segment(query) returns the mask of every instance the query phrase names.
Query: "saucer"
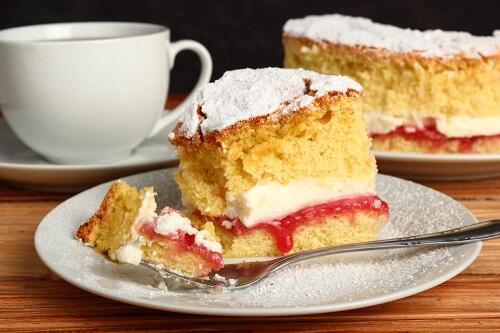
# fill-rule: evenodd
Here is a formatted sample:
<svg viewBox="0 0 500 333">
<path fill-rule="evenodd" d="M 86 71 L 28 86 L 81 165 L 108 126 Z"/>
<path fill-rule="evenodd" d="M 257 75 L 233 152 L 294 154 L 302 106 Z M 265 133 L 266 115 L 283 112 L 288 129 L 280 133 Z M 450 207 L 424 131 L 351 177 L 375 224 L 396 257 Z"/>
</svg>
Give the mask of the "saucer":
<svg viewBox="0 0 500 333">
<path fill-rule="evenodd" d="M 19 187 L 36 190 L 60 192 L 76 192 L 106 181 L 145 171 L 174 166 L 178 163 L 174 147 L 168 143 L 168 129 L 142 143 L 133 151 L 132 155 L 127 158 L 107 164 L 69 165 L 59 165 L 48 162 L 34 152 L 20 141 L 8 126 L 5 120 L 0 117 L 0 181 L 4 181 Z"/>
</svg>

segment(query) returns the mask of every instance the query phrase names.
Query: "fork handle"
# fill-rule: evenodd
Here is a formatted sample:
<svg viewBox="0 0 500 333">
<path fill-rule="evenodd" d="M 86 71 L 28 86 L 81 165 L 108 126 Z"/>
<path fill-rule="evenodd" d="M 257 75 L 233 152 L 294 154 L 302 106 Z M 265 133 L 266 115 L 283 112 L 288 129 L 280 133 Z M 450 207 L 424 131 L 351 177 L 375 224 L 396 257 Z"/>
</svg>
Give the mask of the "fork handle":
<svg viewBox="0 0 500 333">
<path fill-rule="evenodd" d="M 439 245 L 454 245 L 470 243 L 495 238 L 500 236 L 500 220 L 490 220 L 463 227 L 440 232 L 421 235 L 384 240 L 380 240 L 367 242 L 327 247 L 295 253 L 276 259 L 271 269 L 273 271 L 287 265 L 308 259 L 334 254 L 375 250 L 384 249 L 393 249 L 420 246 Z"/>
</svg>

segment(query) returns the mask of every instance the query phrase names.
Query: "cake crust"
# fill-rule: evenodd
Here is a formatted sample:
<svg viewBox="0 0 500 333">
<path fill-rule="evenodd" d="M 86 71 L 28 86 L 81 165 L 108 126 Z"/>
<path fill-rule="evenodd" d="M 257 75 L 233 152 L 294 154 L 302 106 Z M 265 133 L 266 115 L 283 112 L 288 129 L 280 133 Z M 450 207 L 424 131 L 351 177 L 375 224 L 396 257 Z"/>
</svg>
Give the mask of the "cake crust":
<svg viewBox="0 0 500 333">
<path fill-rule="evenodd" d="M 302 37 L 322 43 L 333 45 L 351 46 L 359 50 L 378 56 L 385 56 L 410 55 L 414 57 L 435 59 L 483 59 L 500 55 L 500 41 L 495 34 L 488 36 L 475 36 L 465 32 L 434 30 L 419 30 L 405 29 L 392 25 L 377 23 L 363 17 L 355 17 L 338 14 L 327 14 L 323 15 L 313 15 L 302 18 L 288 20 L 283 27 L 283 36 Z"/>
<path fill-rule="evenodd" d="M 187 109 L 169 138 L 172 143 L 178 145 L 198 144 L 205 142 L 212 143 L 243 130 L 248 130 L 265 122 L 286 119 L 297 113 L 305 112 L 308 106 L 314 103 L 320 103 L 325 95 L 331 103 L 335 97 L 340 99 L 344 96 L 353 96 L 357 94 L 362 94 L 363 88 L 356 82 L 348 77 L 337 75 L 324 75 L 311 71 L 296 69 L 269 68 L 251 69 L 246 68 L 227 72 L 219 79 L 201 89 L 193 102 Z"/>
<path fill-rule="evenodd" d="M 99 207 L 95 213 L 86 221 L 80 225 L 76 232 L 76 237 L 83 242 L 92 246 L 96 245 L 91 235 L 95 229 L 98 224 L 101 223 L 105 215 L 109 210 L 109 208 L 123 183 L 120 181 L 116 181 L 118 182 L 114 182 L 108 190 Z"/>
<path fill-rule="evenodd" d="M 169 139 L 170 143 L 177 146 L 182 146 L 194 148 L 198 148 L 203 145 L 215 147 L 221 147 L 224 141 L 229 137 L 238 135 L 238 133 L 251 130 L 267 122 L 275 122 L 280 121 L 285 122 L 302 117 L 310 113 L 312 108 L 308 105 L 290 113 L 277 117 L 281 112 L 283 108 L 278 109 L 272 113 L 254 118 L 239 121 L 226 128 L 218 130 L 214 130 L 204 134 L 198 130 L 194 136 L 188 136 L 180 130 L 182 123 L 178 123 L 174 129 Z M 314 106 L 322 108 L 333 103 L 337 103 L 344 98 L 359 98 L 363 96 L 363 92 L 350 89 L 344 93 L 334 92 L 330 92 L 314 100 Z"/>
<path fill-rule="evenodd" d="M 450 68 L 463 68 L 471 65 L 475 65 L 491 61 L 500 61 L 500 48 L 497 53 L 484 55 L 480 57 L 472 57 L 468 56 L 464 53 L 458 53 L 452 56 L 454 57 L 424 56 L 418 52 L 413 51 L 401 52 L 393 51 L 383 48 L 365 45 L 349 45 L 336 43 L 325 40 L 316 40 L 302 36 L 292 36 L 284 32 L 282 39 L 284 45 L 290 44 L 304 46 L 312 49 L 316 47 L 333 52 L 346 52 L 365 57 L 369 60 L 374 61 L 393 61 L 401 63 L 413 63 L 417 62 L 421 64 L 431 66 L 438 65 Z"/>
</svg>

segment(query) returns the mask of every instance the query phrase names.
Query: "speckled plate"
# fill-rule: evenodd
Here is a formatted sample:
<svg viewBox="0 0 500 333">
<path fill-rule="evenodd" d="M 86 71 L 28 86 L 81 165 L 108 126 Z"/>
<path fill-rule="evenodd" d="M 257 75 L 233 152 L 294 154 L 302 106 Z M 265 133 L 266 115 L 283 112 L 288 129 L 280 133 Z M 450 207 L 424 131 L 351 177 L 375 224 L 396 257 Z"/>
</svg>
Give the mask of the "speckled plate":
<svg viewBox="0 0 500 333">
<path fill-rule="evenodd" d="M 500 154 L 430 154 L 403 152 L 374 152 L 377 161 L 377 165 L 380 171 L 389 174 L 409 179 L 422 180 L 444 181 L 461 180 L 483 179 L 487 178 L 500 177 Z"/>
<path fill-rule="evenodd" d="M 108 187 L 107 183 L 81 193 L 64 202 L 48 214 L 41 222 L 35 234 L 35 247 L 42 261 L 56 274 L 70 283 L 92 293 L 115 300 L 144 307 L 177 312 L 212 315 L 251 316 L 301 315 L 354 309 L 383 303 L 409 296 L 433 287 L 460 273 L 479 255 L 481 242 L 453 247 L 426 248 L 383 251 L 329 257 L 288 267 L 272 275 L 256 286 L 242 290 L 211 293 L 196 291 L 172 291 L 158 288 L 160 281 L 155 274 L 135 266 L 110 262 L 90 248 L 84 246 L 74 238 L 75 229 L 95 210 Z M 378 194 L 388 202 L 391 210 L 390 220 L 384 228 L 381 237 L 386 238 L 433 232 L 467 225 L 477 222 L 472 214 L 457 202 L 440 193 L 420 185 L 389 176 L 380 175 L 378 179 Z M 145 173 L 125 178 L 131 185 L 142 186 L 155 185 L 161 205 L 181 206 L 179 192 L 172 178 L 173 169 Z"/>
</svg>

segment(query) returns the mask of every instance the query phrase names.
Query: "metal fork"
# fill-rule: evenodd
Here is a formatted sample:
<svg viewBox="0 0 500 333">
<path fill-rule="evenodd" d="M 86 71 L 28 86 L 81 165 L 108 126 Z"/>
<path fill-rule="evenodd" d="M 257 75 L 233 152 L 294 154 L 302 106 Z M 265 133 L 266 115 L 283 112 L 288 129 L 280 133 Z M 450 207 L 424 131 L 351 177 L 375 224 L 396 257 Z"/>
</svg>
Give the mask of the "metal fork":
<svg viewBox="0 0 500 333">
<path fill-rule="evenodd" d="M 163 269 L 158 270 L 146 263 L 140 263 L 145 267 L 156 270 L 162 278 L 169 279 L 175 278 L 179 282 L 184 283 L 183 286 L 193 288 L 207 288 L 226 287 L 230 289 L 241 289 L 246 288 L 257 283 L 272 273 L 288 265 L 309 259 L 336 254 L 376 250 L 438 245 L 458 245 L 492 239 L 500 236 L 500 220 L 490 220 L 463 227 L 440 232 L 407 237 L 350 244 L 322 248 L 295 253 L 270 260 L 226 265 L 220 270 L 212 273 L 208 277 L 196 278 L 181 275 L 177 273 Z"/>
</svg>

